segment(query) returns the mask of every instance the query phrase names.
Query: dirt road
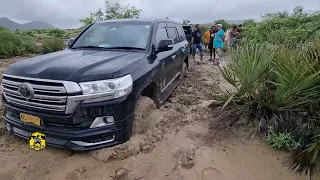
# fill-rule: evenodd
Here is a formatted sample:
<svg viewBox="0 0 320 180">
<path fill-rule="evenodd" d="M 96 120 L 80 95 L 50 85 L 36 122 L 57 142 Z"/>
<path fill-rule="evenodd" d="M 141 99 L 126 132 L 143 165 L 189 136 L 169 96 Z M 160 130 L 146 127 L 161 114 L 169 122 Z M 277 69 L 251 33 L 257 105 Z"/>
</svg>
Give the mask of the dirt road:
<svg viewBox="0 0 320 180">
<path fill-rule="evenodd" d="M 78 180 L 112 180 L 116 179 L 129 180 L 259 180 L 302 180 L 308 178 L 295 176 L 282 165 L 282 161 L 286 158 L 288 154 L 271 149 L 258 137 L 250 141 L 246 140 L 252 131 L 252 127 L 242 125 L 223 132 L 212 128 L 212 119 L 219 111 L 207 106 L 213 101 L 213 94 L 219 91 L 229 89 L 228 85 L 222 81 L 217 68 L 207 62 L 203 65 L 193 66 L 191 70 L 187 73 L 187 77 L 177 89 L 167 103 L 159 109 L 151 108 L 142 117 L 151 120 L 150 127 L 145 134 L 133 136 L 129 142 L 112 148 L 80 153 L 75 153 L 65 150 L 49 147 L 39 152 L 29 149 L 26 141 L 7 133 L 2 121 L 0 127 L 0 179 L 7 180 L 15 179 L 20 180 Z M 10 60 L 1 60 L 1 67 L 7 66 Z"/>
</svg>

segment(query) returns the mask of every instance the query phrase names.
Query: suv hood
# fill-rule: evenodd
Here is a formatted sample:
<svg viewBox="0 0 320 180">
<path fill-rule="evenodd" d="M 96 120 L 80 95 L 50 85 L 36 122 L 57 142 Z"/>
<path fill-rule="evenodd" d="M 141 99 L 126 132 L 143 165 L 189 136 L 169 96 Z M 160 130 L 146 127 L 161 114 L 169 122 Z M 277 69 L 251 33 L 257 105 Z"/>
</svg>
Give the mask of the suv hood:
<svg viewBox="0 0 320 180">
<path fill-rule="evenodd" d="M 141 59 L 147 55 L 143 52 L 121 51 L 109 50 L 105 51 L 89 50 L 76 50 L 66 49 L 66 50 L 39 56 L 21 61 L 13 64 L 6 69 L 5 74 L 26 77 L 46 79 L 57 80 L 62 80 L 80 82 L 100 80 L 112 78 L 115 73 L 125 67 Z"/>
</svg>

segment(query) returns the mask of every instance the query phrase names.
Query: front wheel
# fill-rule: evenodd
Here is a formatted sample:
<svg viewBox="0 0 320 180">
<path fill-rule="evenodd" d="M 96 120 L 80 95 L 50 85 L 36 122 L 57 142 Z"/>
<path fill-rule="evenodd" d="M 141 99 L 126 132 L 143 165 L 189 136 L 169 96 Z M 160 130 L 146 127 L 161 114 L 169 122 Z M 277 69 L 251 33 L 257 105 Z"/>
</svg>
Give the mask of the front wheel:
<svg viewBox="0 0 320 180">
<path fill-rule="evenodd" d="M 133 125 L 133 134 L 143 134 L 149 129 L 150 123 L 150 119 L 148 119 L 148 114 L 149 116 L 150 112 L 156 108 L 154 101 L 150 98 L 145 96 L 141 96 L 138 100 L 136 105 L 135 112 L 134 120 Z"/>
</svg>

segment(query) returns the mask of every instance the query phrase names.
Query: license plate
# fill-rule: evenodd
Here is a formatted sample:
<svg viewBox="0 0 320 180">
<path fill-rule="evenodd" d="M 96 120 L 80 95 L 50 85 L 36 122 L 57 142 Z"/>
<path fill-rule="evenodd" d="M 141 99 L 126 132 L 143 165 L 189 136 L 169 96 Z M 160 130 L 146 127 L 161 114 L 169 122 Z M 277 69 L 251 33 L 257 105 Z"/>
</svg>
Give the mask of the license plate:
<svg viewBox="0 0 320 180">
<path fill-rule="evenodd" d="M 23 113 L 20 113 L 20 117 L 21 121 L 25 122 L 26 123 L 30 123 L 34 124 L 38 126 L 40 126 L 40 118 L 36 116 L 31 115 Z"/>
</svg>

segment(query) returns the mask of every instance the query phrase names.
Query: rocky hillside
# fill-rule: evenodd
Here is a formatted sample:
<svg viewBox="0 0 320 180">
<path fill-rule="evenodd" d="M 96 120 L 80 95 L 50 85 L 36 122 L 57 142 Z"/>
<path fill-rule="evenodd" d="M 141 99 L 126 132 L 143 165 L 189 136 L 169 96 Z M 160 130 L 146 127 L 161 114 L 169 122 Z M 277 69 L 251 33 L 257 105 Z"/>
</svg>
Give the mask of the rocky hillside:
<svg viewBox="0 0 320 180">
<path fill-rule="evenodd" d="M 23 24 L 20 24 L 9 19 L 5 17 L 1 17 L 0 20 L 0 26 L 6 27 L 6 28 L 14 30 L 17 29 L 21 30 L 24 29 L 28 30 L 29 29 L 50 29 L 55 28 L 54 26 L 48 23 L 40 21 L 34 21 Z"/>
</svg>

